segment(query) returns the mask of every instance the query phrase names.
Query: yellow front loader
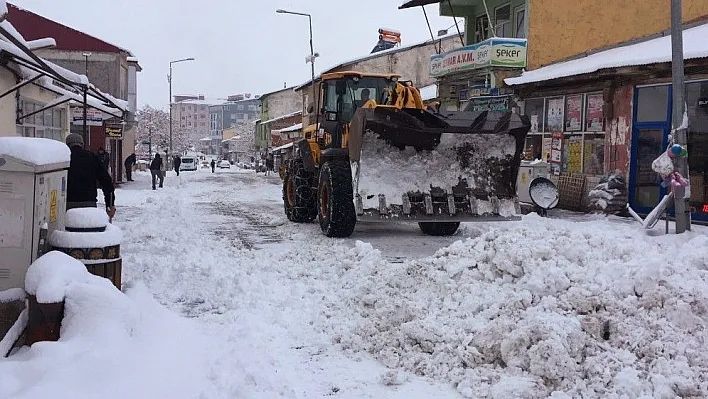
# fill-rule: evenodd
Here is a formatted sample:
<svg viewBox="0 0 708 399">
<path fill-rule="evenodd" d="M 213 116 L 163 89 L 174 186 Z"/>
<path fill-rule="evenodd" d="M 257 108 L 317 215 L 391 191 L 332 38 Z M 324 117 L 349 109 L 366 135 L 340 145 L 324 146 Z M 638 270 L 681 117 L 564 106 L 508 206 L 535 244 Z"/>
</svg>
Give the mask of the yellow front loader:
<svg viewBox="0 0 708 399">
<path fill-rule="evenodd" d="M 526 135 L 531 126 L 527 118 L 511 112 L 493 112 L 442 111 L 425 108 L 418 89 L 396 75 L 353 72 L 337 72 L 323 75 L 316 83 L 320 87 L 317 121 L 304 128 L 304 138 L 294 143 L 292 156 L 285 167 L 283 182 L 283 196 L 285 212 L 290 221 L 301 223 L 318 220 L 324 234 L 330 237 L 346 237 L 352 234 L 358 221 L 392 222 L 397 221 L 417 222 L 424 234 L 433 235 L 450 235 L 455 233 L 461 222 L 520 220 L 515 185 Z"/>
</svg>

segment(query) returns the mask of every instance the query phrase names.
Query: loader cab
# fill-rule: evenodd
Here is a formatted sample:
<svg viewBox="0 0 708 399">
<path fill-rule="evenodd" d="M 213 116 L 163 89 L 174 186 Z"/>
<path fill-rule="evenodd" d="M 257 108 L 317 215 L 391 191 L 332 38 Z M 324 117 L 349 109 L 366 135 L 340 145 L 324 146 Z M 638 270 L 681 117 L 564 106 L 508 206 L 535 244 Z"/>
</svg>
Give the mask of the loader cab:
<svg viewBox="0 0 708 399">
<path fill-rule="evenodd" d="M 395 78 L 363 76 L 365 77 L 353 76 L 343 76 L 343 77 L 331 79 L 323 82 L 324 99 L 322 110 L 324 114 L 324 122 L 350 123 L 356 109 L 366 103 L 367 100 L 373 100 L 378 104 L 386 103 L 388 94 L 395 86 L 397 79 Z"/>
</svg>

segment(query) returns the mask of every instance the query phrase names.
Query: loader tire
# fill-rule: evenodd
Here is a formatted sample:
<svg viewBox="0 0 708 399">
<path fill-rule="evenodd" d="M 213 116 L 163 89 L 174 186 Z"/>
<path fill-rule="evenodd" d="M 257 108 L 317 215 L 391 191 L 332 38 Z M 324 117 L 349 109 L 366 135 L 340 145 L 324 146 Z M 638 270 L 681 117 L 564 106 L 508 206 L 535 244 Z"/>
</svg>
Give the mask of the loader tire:
<svg viewBox="0 0 708 399">
<path fill-rule="evenodd" d="M 356 223 L 356 213 L 353 200 L 353 191 L 351 169 L 348 161 L 335 160 L 326 162 L 321 169 L 318 190 L 318 217 L 322 232 L 328 237 L 348 237 L 353 233 Z"/>
<path fill-rule="evenodd" d="M 317 212 L 316 199 L 312 187 L 313 177 L 312 173 L 306 171 L 302 160 L 296 160 L 292 163 L 292 167 L 287 168 L 285 172 L 285 177 L 283 181 L 283 199 L 285 212 L 288 220 L 298 223 L 304 223 L 311 222 L 317 217 Z"/>
<path fill-rule="evenodd" d="M 454 235 L 459 227 L 460 222 L 419 222 L 419 227 L 424 234 L 432 236 L 449 236 Z"/>
</svg>

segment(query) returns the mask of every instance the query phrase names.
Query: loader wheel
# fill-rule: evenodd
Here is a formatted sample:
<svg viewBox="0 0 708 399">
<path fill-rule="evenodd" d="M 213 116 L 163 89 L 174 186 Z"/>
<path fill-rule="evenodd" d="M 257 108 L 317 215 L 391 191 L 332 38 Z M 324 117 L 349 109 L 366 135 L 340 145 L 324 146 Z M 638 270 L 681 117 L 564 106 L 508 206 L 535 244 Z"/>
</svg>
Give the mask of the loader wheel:
<svg viewBox="0 0 708 399">
<path fill-rule="evenodd" d="M 302 160 L 295 160 L 291 168 L 287 168 L 285 172 L 285 178 L 283 182 L 283 199 L 285 211 L 288 220 L 298 223 L 304 223 L 313 221 L 317 215 L 316 203 L 312 187 L 313 175 L 305 170 Z"/>
<path fill-rule="evenodd" d="M 432 236 L 450 236 L 456 233 L 457 229 L 459 228 L 460 222 L 421 222 L 418 223 L 421 230 L 424 234 Z"/>
<path fill-rule="evenodd" d="M 318 212 L 319 222 L 323 233 L 329 237 L 347 237 L 352 234 L 356 223 L 356 216 L 353 199 L 353 193 L 351 171 L 350 165 L 348 161 L 331 161 L 324 164 L 321 170 L 318 191 L 318 199 L 319 203 Z"/>
</svg>

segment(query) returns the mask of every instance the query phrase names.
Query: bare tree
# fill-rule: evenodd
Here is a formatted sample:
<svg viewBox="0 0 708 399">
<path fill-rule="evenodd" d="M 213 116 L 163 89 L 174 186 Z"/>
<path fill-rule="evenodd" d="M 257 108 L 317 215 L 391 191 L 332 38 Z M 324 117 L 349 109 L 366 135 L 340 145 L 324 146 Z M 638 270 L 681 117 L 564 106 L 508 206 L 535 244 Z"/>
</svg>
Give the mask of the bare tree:
<svg viewBox="0 0 708 399">
<path fill-rule="evenodd" d="M 136 134 L 136 142 L 143 150 L 143 152 L 151 150 L 152 153 L 159 152 L 163 152 L 169 148 L 169 113 L 164 110 L 154 108 L 146 104 L 142 109 L 138 110 L 137 117 L 138 124 Z M 187 130 L 182 128 L 173 121 L 172 141 L 173 143 L 173 152 L 180 153 L 193 147 L 194 143 Z"/>
</svg>

